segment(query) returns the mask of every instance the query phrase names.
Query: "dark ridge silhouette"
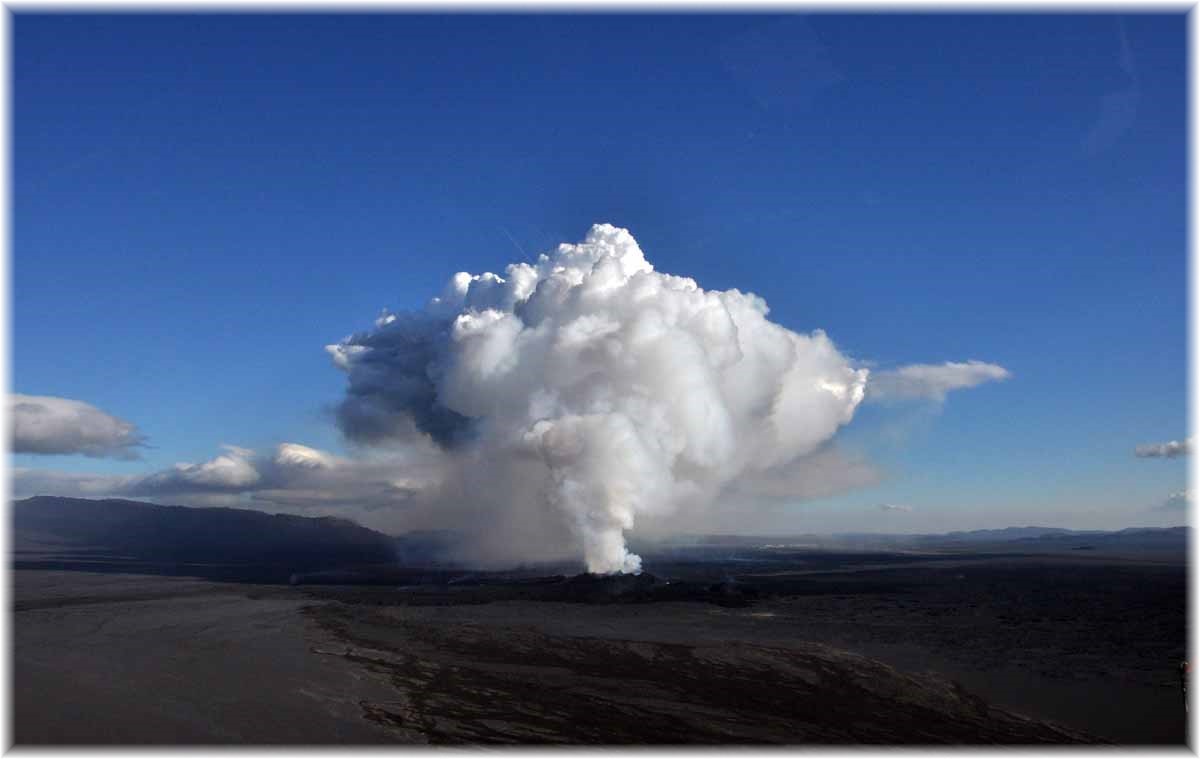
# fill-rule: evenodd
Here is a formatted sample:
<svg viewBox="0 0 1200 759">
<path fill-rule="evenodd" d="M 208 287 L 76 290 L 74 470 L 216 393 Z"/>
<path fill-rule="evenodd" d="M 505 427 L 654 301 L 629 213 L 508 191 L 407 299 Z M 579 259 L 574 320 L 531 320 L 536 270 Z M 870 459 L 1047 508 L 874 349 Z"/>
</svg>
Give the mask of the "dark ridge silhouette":
<svg viewBox="0 0 1200 759">
<path fill-rule="evenodd" d="M 312 518 L 229 508 L 190 508 L 116 499 L 95 500 L 38 496 L 13 502 L 12 523 L 13 547 L 17 553 L 17 565 L 29 568 L 55 562 L 63 568 L 197 575 L 221 579 L 284 582 L 295 572 L 324 570 L 356 565 L 389 563 L 395 561 L 394 539 L 345 519 L 329 517 Z M 54 554 L 33 559 L 32 552 Z"/>
<path fill-rule="evenodd" d="M 1096 549 L 1139 552 L 1145 551 L 1186 552 L 1192 529 L 1186 526 L 1162 527 L 1132 527 L 1114 531 L 1096 530 L 1073 530 L 1062 528 L 1028 526 L 929 534 L 873 533 L 851 533 L 775 535 L 703 535 L 677 536 L 657 542 L 631 540 L 631 548 L 640 554 L 704 552 L 708 554 L 723 549 L 731 556 L 744 549 L 768 549 L 783 551 L 793 548 L 828 551 L 849 550 L 853 551 L 942 550 L 968 549 L 972 551 L 987 550 L 998 552 L 1038 552 L 1068 550 L 1078 545 L 1093 545 Z"/>
</svg>

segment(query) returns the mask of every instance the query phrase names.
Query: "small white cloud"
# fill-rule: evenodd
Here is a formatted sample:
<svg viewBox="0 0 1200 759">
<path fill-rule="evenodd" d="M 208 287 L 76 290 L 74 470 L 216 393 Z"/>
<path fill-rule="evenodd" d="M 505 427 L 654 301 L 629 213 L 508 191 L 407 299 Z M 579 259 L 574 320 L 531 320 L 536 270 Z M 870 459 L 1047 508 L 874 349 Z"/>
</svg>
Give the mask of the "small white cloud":
<svg viewBox="0 0 1200 759">
<path fill-rule="evenodd" d="M 9 409 L 13 426 L 13 452 L 40 454 L 80 454 L 91 457 L 138 458 L 137 448 L 143 445 L 145 439 L 134 424 L 107 413 L 85 402 L 60 397 L 14 394 L 9 397 Z"/>
<path fill-rule="evenodd" d="M 291 467 L 310 470 L 315 469 L 331 469 L 337 465 L 337 460 L 332 456 L 322 451 L 298 444 L 292 443 L 283 443 L 278 446 L 274 461 L 277 466 L 284 467 Z"/>
<path fill-rule="evenodd" d="M 913 512 L 913 508 L 910 506 L 898 504 L 882 503 L 877 506 L 881 511 L 891 513 L 909 513 Z"/>
<path fill-rule="evenodd" d="M 914 364 L 891 370 L 872 373 L 867 386 L 867 399 L 876 401 L 895 400 L 930 400 L 941 402 L 950 391 L 974 387 L 987 382 L 1002 381 L 1011 377 L 1011 372 L 1001 366 L 974 360 L 963 362 L 946 362 L 942 364 Z"/>
<path fill-rule="evenodd" d="M 1169 441 L 1164 443 L 1136 446 L 1134 453 L 1138 458 L 1174 458 L 1189 455 L 1191 446 L 1191 438 L 1180 441 Z"/>
<path fill-rule="evenodd" d="M 132 491 L 145 495 L 160 493 L 211 491 L 233 492 L 245 490 L 257 483 L 262 478 L 253 461 L 253 452 L 247 449 L 225 444 L 225 453 L 201 464 L 179 463 L 170 469 L 147 476 L 133 486 Z"/>
<path fill-rule="evenodd" d="M 1186 489 L 1171 493 L 1156 509 L 1163 511 L 1184 511 L 1188 509 L 1193 499 L 1192 491 Z"/>
</svg>

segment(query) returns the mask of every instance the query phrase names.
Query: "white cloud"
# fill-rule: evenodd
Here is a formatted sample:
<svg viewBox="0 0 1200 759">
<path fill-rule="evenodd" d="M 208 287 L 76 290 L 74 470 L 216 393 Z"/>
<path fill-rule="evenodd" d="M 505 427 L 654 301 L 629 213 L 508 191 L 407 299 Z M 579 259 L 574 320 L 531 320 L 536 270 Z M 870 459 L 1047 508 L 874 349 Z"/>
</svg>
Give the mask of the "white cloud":
<svg viewBox="0 0 1200 759">
<path fill-rule="evenodd" d="M 879 401 L 902 400 L 929 400 L 941 402 L 950 391 L 974 387 L 987 382 L 1002 381 L 1011 377 L 1011 373 L 1002 366 L 974 360 L 963 362 L 946 362 L 942 364 L 913 364 L 890 370 L 872 373 L 867 389 L 867 399 Z"/>
<path fill-rule="evenodd" d="M 878 505 L 879 510 L 889 513 L 909 513 L 913 512 L 913 508 L 910 506 L 898 504 L 882 503 Z"/>
<path fill-rule="evenodd" d="M 1157 510 L 1166 511 L 1186 511 L 1191 505 L 1193 498 L 1192 492 L 1186 489 L 1171 493 L 1164 502 L 1157 507 Z"/>
<path fill-rule="evenodd" d="M 1170 441 L 1163 443 L 1136 446 L 1134 453 L 1138 458 L 1176 458 L 1190 454 L 1191 438 L 1180 441 Z"/>
<path fill-rule="evenodd" d="M 226 492 L 236 492 L 243 491 L 258 483 L 261 477 L 253 461 L 253 451 L 235 446 L 224 445 L 225 453 L 201 464 L 179 463 L 170 469 L 152 474 L 140 479 L 131 487 L 131 491 L 140 495 L 149 495 L 159 493 L 179 493 L 213 491 Z"/>
<path fill-rule="evenodd" d="M 11 394 L 9 400 L 9 409 L 13 427 L 13 452 L 18 453 L 49 454 L 80 454 L 91 457 L 138 458 L 137 448 L 143 445 L 145 439 L 135 425 L 81 401 L 58 397 Z"/>
<path fill-rule="evenodd" d="M 278 447 L 274 461 L 279 467 L 293 467 L 310 470 L 317 469 L 331 469 L 340 464 L 339 460 L 327 453 L 302 445 L 290 443 L 284 443 Z"/>
</svg>

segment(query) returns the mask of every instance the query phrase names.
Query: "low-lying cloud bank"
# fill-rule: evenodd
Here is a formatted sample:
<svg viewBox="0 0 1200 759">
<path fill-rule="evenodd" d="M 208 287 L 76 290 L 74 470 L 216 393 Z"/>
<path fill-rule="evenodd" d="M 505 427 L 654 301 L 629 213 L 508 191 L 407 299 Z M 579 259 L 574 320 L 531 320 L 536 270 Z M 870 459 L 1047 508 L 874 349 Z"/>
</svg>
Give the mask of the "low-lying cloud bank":
<svg viewBox="0 0 1200 759">
<path fill-rule="evenodd" d="M 1189 438 L 1181 441 L 1170 441 L 1163 443 L 1137 446 L 1134 451 L 1135 455 L 1140 458 L 1175 458 L 1185 456 L 1190 454 L 1192 440 Z"/>
<path fill-rule="evenodd" d="M 383 511 L 383 517 L 396 517 L 398 508 L 431 485 L 430 477 L 437 475 L 437 467 L 410 452 L 350 459 L 294 443 L 284 443 L 265 453 L 228 445 L 213 459 L 198 463 L 180 463 L 170 468 L 143 475 L 92 475 L 17 467 L 12 473 L 12 489 L 16 498 L 45 494 L 65 496 L 138 498 L 185 505 L 246 507 L 316 516 L 347 516 L 384 530 L 400 531 L 409 526 L 400 518 L 371 519 L 372 512 Z"/>
<path fill-rule="evenodd" d="M 53 455 L 80 454 L 91 457 L 110 457 L 124 459 L 139 458 L 138 448 L 144 445 L 145 439 L 134 424 L 107 413 L 85 402 L 60 397 L 13 394 L 9 396 L 9 411 L 12 428 L 12 452 Z"/>
</svg>

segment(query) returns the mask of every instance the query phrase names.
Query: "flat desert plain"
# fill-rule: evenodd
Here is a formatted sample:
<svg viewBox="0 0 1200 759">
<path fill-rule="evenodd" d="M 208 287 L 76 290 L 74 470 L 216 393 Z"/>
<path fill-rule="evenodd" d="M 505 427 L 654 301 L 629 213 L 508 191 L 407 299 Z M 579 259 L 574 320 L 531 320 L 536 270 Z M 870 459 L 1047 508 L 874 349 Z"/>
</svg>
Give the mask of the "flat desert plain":
<svg viewBox="0 0 1200 759">
<path fill-rule="evenodd" d="M 87 571 L 21 567 L 14 569 L 14 736 L 17 744 L 388 744 L 392 743 L 745 744 L 1021 744 L 1062 743 L 1183 744 L 1185 716 L 1176 667 L 1185 650 L 1186 572 L 1182 563 L 1071 556 L 840 559 L 756 569 L 698 595 L 563 595 L 570 579 L 524 585 L 504 580 L 393 585 L 267 585 L 198 579 L 177 566 L 172 573 L 124 573 L 117 562 Z M 730 566 L 659 563 L 660 577 L 728 578 Z"/>
</svg>

